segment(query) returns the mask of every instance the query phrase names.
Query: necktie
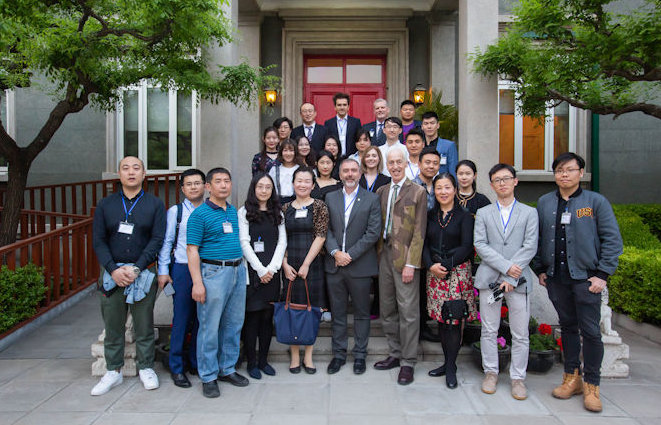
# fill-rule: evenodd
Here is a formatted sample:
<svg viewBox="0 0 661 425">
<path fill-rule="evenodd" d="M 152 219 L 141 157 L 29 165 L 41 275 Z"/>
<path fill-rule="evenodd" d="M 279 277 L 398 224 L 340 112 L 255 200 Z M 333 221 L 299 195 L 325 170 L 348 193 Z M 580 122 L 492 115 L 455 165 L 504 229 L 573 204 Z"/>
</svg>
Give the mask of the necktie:
<svg viewBox="0 0 661 425">
<path fill-rule="evenodd" d="M 312 135 L 312 127 L 310 126 L 306 126 L 306 138 L 310 139 Z"/>
<path fill-rule="evenodd" d="M 392 232 L 393 214 L 394 207 L 398 193 L 398 190 L 399 186 L 395 184 L 394 186 L 393 184 L 393 191 L 389 207 L 388 219 L 386 235 L 387 237 L 390 236 L 391 232 Z"/>
<path fill-rule="evenodd" d="M 382 123 L 377 123 L 377 130 L 376 139 L 378 140 L 382 133 L 383 125 Z"/>
</svg>

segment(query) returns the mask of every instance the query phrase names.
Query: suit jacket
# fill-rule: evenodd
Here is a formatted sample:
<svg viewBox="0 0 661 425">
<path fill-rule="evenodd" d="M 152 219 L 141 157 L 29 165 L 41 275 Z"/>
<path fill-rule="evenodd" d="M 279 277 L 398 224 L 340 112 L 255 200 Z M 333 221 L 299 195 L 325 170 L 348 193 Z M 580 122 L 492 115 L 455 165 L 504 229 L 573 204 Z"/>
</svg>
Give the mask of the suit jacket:
<svg viewBox="0 0 661 425">
<path fill-rule="evenodd" d="M 357 131 L 361 128 L 361 124 L 360 119 L 347 115 L 346 145 L 346 152 L 341 152 L 341 156 L 347 156 L 357 152 L 355 145 Z M 337 117 L 335 116 L 326 121 L 324 125 L 327 130 L 327 135 L 332 135 L 339 140 L 339 131 L 337 125 Z"/>
<path fill-rule="evenodd" d="M 352 262 L 344 267 L 352 277 L 370 277 L 378 274 L 378 264 L 376 250 L 376 243 L 381 232 L 381 209 L 378 196 L 358 186 L 358 192 L 354 201 L 346 228 L 344 224 L 345 208 L 343 190 L 337 190 L 326 194 L 326 202 L 329 212 L 329 223 L 326 241 L 325 269 L 327 273 L 335 273 L 339 270 L 335 263 L 335 259 L 329 254 L 334 250 L 342 250 L 342 241 L 345 236 L 345 251 L 351 256 Z"/>
<path fill-rule="evenodd" d="M 371 140 L 371 144 L 375 146 L 379 146 L 385 144 L 386 138 L 383 127 L 381 132 L 377 138 L 377 125 L 376 121 L 374 121 L 364 125 L 362 128 L 369 132 Z"/>
<path fill-rule="evenodd" d="M 506 281 L 514 286 L 517 292 L 530 292 L 532 288 L 533 274 L 529 266 L 530 262 L 536 254 L 538 242 L 538 215 L 535 209 L 517 201 L 512 210 L 506 233 L 503 232 L 503 223 L 498 206 L 494 203 L 477 210 L 474 232 L 474 243 L 476 250 L 482 261 L 476 273 L 474 287 L 481 289 L 487 289 L 490 283 Z M 519 285 L 517 280 L 507 275 L 507 271 L 515 263 L 523 269 L 522 275 L 527 281 L 525 285 Z"/>
<path fill-rule="evenodd" d="M 319 123 L 315 123 L 315 127 L 310 142 L 312 148 L 317 153 L 323 149 L 324 142 L 327 135 L 327 129 Z M 296 127 L 292 130 L 292 138 L 294 139 L 297 137 L 306 135 L 304 125 Z"/>
<path fill-rule="evenodd" d="M 392 254 L 395 269 L 400 273 L 406 264 L 420 268 L 427 221 L 427 194 L 425 189 L 417 184 L 405 179 L 402 184 L 395 202 L 393 214 L 392 231 L 389 237 L 392 242 Z M 377 190 L 381 205 L 382 229 L 386 227 L 386 217 L 388 210 L 388 197 L 391 185 L 384 185 Z M 383 248 L 384 241 L 381 236 L 377 247 L 379 254 Z"/>
</svg>

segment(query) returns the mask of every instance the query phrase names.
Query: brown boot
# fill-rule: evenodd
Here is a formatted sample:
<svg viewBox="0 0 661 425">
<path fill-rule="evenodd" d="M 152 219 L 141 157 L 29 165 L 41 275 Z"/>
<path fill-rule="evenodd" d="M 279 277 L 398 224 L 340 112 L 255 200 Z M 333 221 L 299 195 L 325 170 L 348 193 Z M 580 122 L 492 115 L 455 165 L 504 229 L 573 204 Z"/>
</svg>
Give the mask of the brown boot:
<svg viewBox="0 0 661 425">
<path fill-rule="evenodd" d="M 552 391 L 552 395 L 557 398 L 562 399 L 568 399 L 574 395 L 581 394 L 583 391 L 583 384 L 581 376 L 576 368 L 572 374 L 567 373 L 563 373 L 563 379 L 562 384 L 558 386 Z"/>
<path fill-rule="evenodd" d="M 584 402 L 584 406 L 588 411 L 597 412 L 602 412 L 602 405 L 599 394 L 599 386 L 584 382 L 583 385 Z"/>
</svg>

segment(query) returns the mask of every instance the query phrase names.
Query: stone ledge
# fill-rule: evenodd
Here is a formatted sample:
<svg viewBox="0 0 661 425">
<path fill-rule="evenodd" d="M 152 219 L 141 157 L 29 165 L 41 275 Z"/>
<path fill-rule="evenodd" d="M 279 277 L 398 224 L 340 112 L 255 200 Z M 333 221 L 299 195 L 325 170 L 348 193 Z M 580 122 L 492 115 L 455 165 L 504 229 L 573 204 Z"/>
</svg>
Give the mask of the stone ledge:
<svg viewBox="0 0 661 425">
<path fill-rule="evenodd" d="M 613 312 L 613 317 L 615 324 L 640 336 L 659 344 L 661 344 L 661 328 L 650 324 L 637 322 L 625 315 L 617 312 Z"/>
</svg>

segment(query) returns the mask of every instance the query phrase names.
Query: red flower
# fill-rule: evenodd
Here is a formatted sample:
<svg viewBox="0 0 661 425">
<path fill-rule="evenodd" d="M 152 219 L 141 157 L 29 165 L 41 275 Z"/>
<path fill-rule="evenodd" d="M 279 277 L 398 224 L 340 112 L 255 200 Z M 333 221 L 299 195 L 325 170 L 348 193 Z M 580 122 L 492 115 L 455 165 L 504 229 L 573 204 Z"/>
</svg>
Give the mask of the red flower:
<svg viewBox="0 0 661 425">
<path fill-rule="evenodd" d="M 501 319 L 505 319 L 507 317 L 508 313 L 508 308 L 505 306 L 501 306 Z"/>
<path fill-rule="evenodd" d="M 552 333 L 552 329 L 550 325 L 542 323 L 542 324 L 539 325 L 538 330 L 541 335 L 549 335 Z"/>
<path fill-rule="evenodd" d="M 557 345 L 559 346 L 561 351 L 563 350 L 562 342 L 561 338 L 557 338 L 556 341 Z"/>
</svg>

